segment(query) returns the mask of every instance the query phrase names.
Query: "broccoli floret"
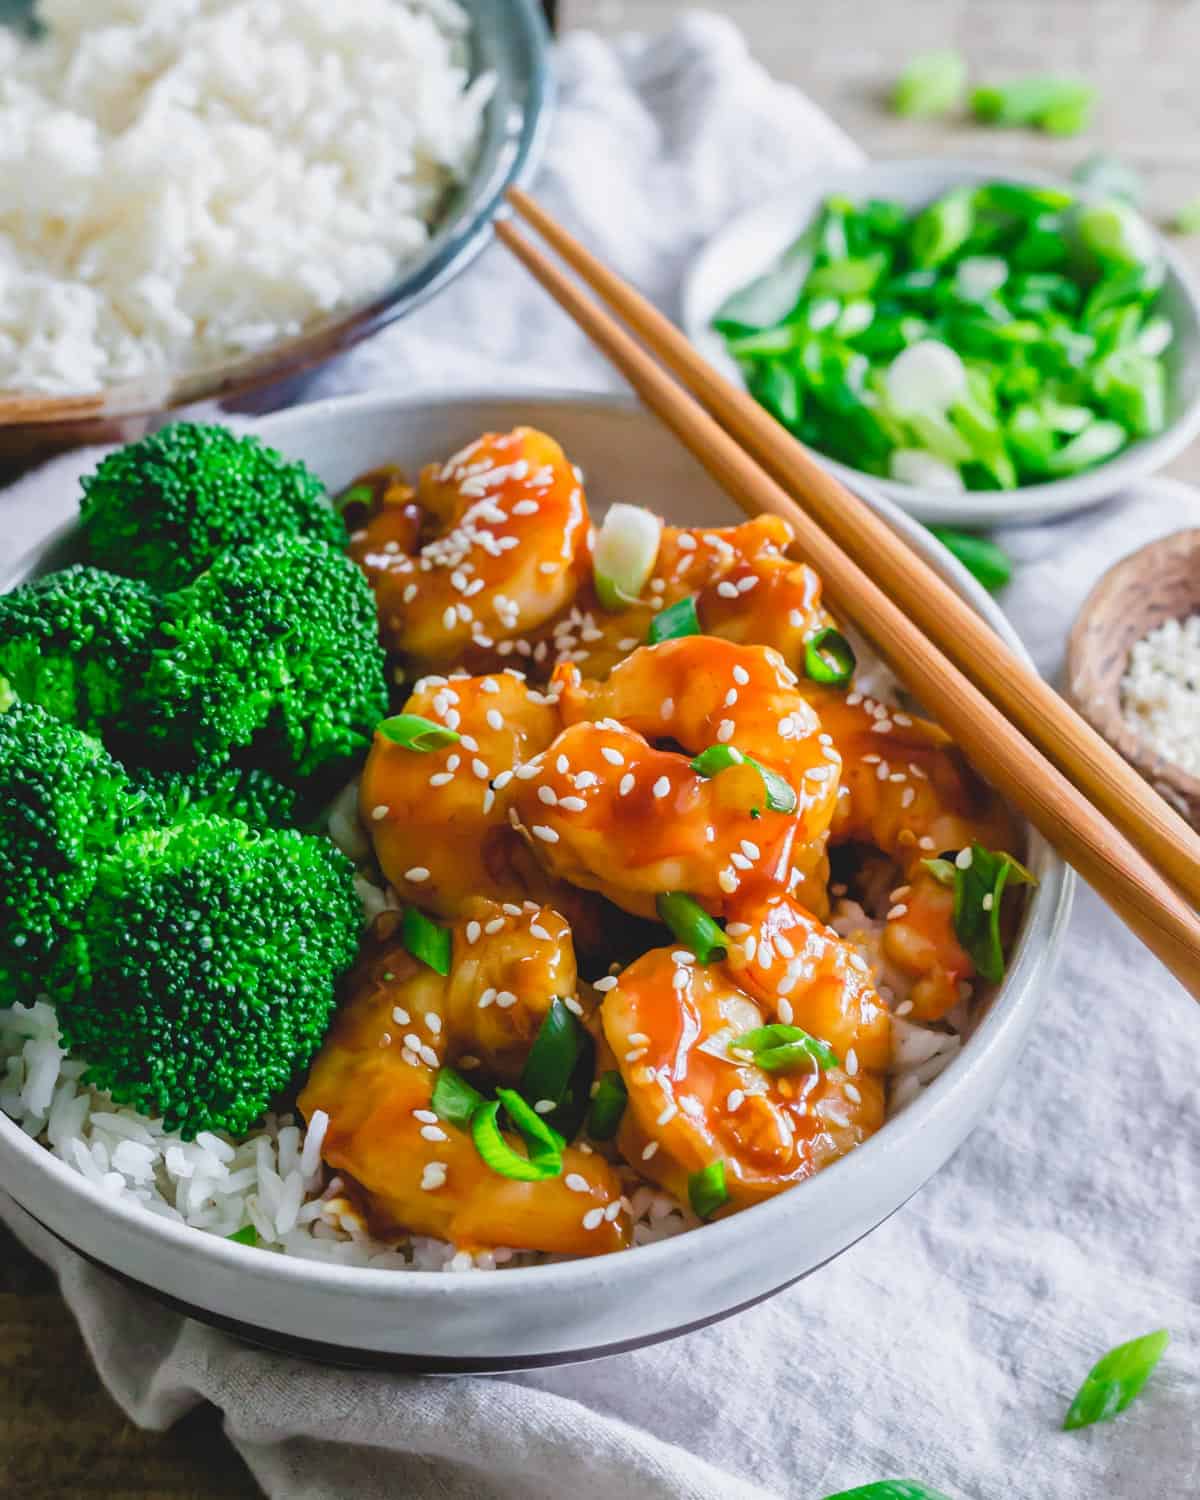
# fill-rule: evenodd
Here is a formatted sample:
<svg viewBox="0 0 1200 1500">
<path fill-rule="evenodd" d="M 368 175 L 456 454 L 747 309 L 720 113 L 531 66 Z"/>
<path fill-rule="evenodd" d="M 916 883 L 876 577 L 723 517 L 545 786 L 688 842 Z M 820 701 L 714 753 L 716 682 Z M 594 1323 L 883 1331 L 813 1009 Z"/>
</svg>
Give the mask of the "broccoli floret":
<svg viewBox="0 0 1200 1500">
<path fill-rule="evenodd" d="M 88 1062 L 86 1081 L 191 1137 L 204 1128 L 243 1134 L 316 1051 L 332 1014 L 336 980 L 356 956 L 362 918 L 350 862 L 326 840 L 289 831 L 252 832 L 235 820 L 192 819 L 171 830 L 138 830 L 123 837 L 100 866 L 97 882 L 83 909 L 57 998 L 63 1043 Z"/>
<path fill-rule="evenodd" d="M 144 583 L 78 564 L 35 580 L 0 596 L 0 670 L 18 699 L 39 705 L 56 718 L 96 735 L 120 719 L 129 687 L 145 671 L 159 611 L 156 595 Z"/>
<path fill-rule="evenodd" d="M 374 727 L 386 711 L 387 691 L 373 595 L 363 575 L 345 555 L 312 539 L 292 537 L 228 551 L 188 587 L 165 598 L 164 649 L 157 651 L 141 692 L 150 732 L 187 763 L 225 765 L 237 752 L 249 750 L 248 760 L 305 778 L 367 749 Z"/>
<path fill-rule="evenodd" d="M 179 421 L 109 455 L 83 483 L 81 519 L 87 555 L 97 565 L 150 582 L 161 591 L 176 590 L 192 580 L 228 548 L 257 543 L 267 535 L 312 537 L 343 548 L 347 544 L 344 525 L 329 503 L 322 482 L 300 462 L 290 462 L 252 436 L 239 436 L 219 426 Z"/>
<path fill-rule="evenodd" d="M 298 820 L 298 792 L 259 768 L 242 769 L 230 767 L 214 771 L 156 771 L 132 767 L 129 772 L 132 783 L 147 792 L 156 810 L 154 821 L 164 826 L 179 823 L 192 816 L 217 816 L 234 818 L 254 828 L 293 828 Z"/>
<path fill-rule="evenodd" d="M 53 718 L 36 704 L 12 702 L 0 715 L 0 1007 L 31 998 L 39 990 L 42 971 L 91 890 L 102 857 L 118 836 L 148 813 L 148 800 L 131 786 L 121 766 L 95 740 Z"/>
</svg>

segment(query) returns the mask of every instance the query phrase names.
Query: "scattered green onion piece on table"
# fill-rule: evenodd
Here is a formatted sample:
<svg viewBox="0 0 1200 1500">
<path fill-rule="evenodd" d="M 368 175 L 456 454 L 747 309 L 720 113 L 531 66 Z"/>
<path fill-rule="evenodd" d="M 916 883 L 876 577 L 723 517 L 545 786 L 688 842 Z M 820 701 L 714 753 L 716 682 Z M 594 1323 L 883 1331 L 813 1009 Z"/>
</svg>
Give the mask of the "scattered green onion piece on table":
<svg viewBox="0 0 1200 1500">
<path fill-rule="evenodd" d="M 839 1066 L 839 1058 L 829 1044 L 798 1027 L 779 1023 L 772 1023 L 754 1029 L 735 1038 L 729 1043 L 730 1049 L 750 1052 L 756 1065 L 768 1072 L 785 1072 L 811 1066 L 814 1061 L 823 1069 Z"/>
<path fill-rule="evenodd" d="M 257 1233 L 253 1225 L 247 1225 L 237 1231 L 227 1236 L 230 1241 L 252 1247 L 257 1246 L 258 1240 Z"/>
<path fill-rule="evenodd" d="M 851 682 L 856 665 L 856 657 L 850 644 L 842 634 L 833 627 L 827 627 L 813 634 L 805 644 L 805 673 L 811 681 L 836 686 L 846 686 Z"/>
<path fill-rule="evenodd" d="M 725 1164 L 723 1160 L 718 1160 L 701 1170 L 690 1175 L 688 1181 L 689 1201 L 693 1211 L 700 1219 L 707 1219 L 729 1200 L 725 1174 Z"/>
<path fill-rule="evenodd" d="M 416 907 L 406 905 L 402 914 L 402 939 L 405 947 L 410 954 L 440 975 L 445 976 L 449 974 L 452 948 L 452 936 L 449 929 L 432 920 Z"/>
<path fill-rule="evenodd" d="M 519 1084 L 521 1094 L 535 1102 L 548 1099 L 558 1104 L 568 1086 L 580 1052 L 582 1027 L 561 998 L 556 997 L 546 1013 L 528 1054 Z"/>
<path fill-rule="evenodd" d="M 709 747 L 690 761 L 692 769 L 702 776 L 711 777 L 737 764 L 749 764 L 758 772 L 764 783 L 767 805 L 771 810 L 786 813 L 794 812 L 798 800 L 796 792 L 783 777 L 763 766 L 756 760 L 729 744 L 718 744 Z"/>
<path fill-rule="evenodd" d="M 471 1133 L 478 1154 L 488 1168 L 499 1175 L 513 1180 L 530 1181 L 543 1181 L 562 1174 L 562 1158 L 535 1160 L 516 1151 L 507 1141 L 501 1131 L 497 1119 L 501 1104 L 499 1099 L 482 1104 L 471 1119 Z"/>
<path fill-rule="evenodd" d="M 947 527 L 934 525 L 928 529 L 987 590 L 996 591 L 1010 581 L 1012 574 L 1012 562 L 1006 553 L 996 544 L 985 537 Z"/>
<path fill-rule="evenodd" d="M 438 1117 L 463 1129 L 468 1128 L 475 1113 L 479 1107 L 487 1102 L 484 1096 L 451 1067 L 443 1066 L 437 1072 L 431 1099 L 431 1108 Z"/>
<path fill-rule="evenodd" d="M 649 644 L 657 644 L 664 640 L 703 634 L 696 608 L 695 596 L 689 596 L 657 612 L 650 623 L 647 637 Z"/>
<path fill-rule="evenodd" d="M 680 942 L 690 949 L 702 964 L 722 959 L 727 951 L 725 933 L 714 919 L 688 894 L 682 892 L 660 893 L 656 899 L 656 907 L 660 918 Z"/>
<path fill-rule="evenodd" d="M 945 1494 L 914 1480 L 894 1479 L 873 1482 L 825 1497 L 825 1500 L 950 1500 Z"/>
<path fill-rule="evenodd" d="M 1173 228 L 1180 234 L 1188 235 L 1200 232 L 1200 196 L 1197 196 L 1181 206 L 1176 212 L 1173 222 Z"/>
<path fill-rule="evenodd" d="M 603 1074 L 599 1080 L 594 1094 L 588 1119 L 588 1130 L 593 1139 L 600 1141 L 610 1140 L 615 1136 L 622 1120 L 627 1102 L 627 1090 L 619 1071 L 612 1070 Z"/>
<path fill-rule="evenodd" d="M 1114 1347 L 1092 1368 L 1068 1410 L 1064 1423 L 1064 1430 L 1072 1430 L 1110 1419 L 1126 1408 L 1138 1395 L 1169 1344 L 1170 1336 L 1167 1330 L 1162 1329 Z"/>
<path fill-rule="evenodd" d="M 1021 884 L 1037 885 L 1036 878 L 1012 856 L 1003 851 L 993 852 L 973 843 L 966 863 L 956 861 L 953 918 L 956 934 L 981 976 L 991 982 L 999 982 L 1004 976 L 1005 963 L 1000 931 L 1000 920 L 1004 892 L 1009 886 Z"/>
<path fill-rule="evenodd" d="M 446 726 L 419 715 L 407 713 L 401 713 L 381 721 L 376 727 L 376 732 L 406 749 L 422 753 L 430 752 L 458 742 L 460 737 L 458 733 Z"/>
<path fill-rule="evenodd" d="M 496 1094 L 510 1120 L 525 1141 L 529 1151 L 530 1159 L 540 1164 L 548 1163 L 560 1158 L 566 1143 L 563 1137 L 515 1090 L 497 1086 Z"/>
<path fill-rule="evenodd" d="M 642 507 L 619 503 L 609 506 L 598 534 L 594 554 L 594 580 L 597 597 L 603 609 L 616 611 L 636 601 L 653 572 L 661 540 L 662 526 L 661 519 Z"/>
<path fill-rule="evenodd" d="M 961 54 L 947 50 L 927 53 L 915 57 L 907 64 L 896 83 L 892 97 L 892 107 L 896 114 L 911 118 L 934 118 L 947 113 L 961 104 L 965 94 L 967 79 L 967 63 Z"/>
<path fill-rule="evenodd" d="M 1033 77 L 1004 84 L 979 87 L 971 92 L 971 106 L 976 118 L 985 123 L 1003 126 L 1032 126 L 1056 134 L 1076 134 L 1088 124 L 1095 101 L 1095 89 L 1077 80 L 1051 77 Z"/>
</svg>

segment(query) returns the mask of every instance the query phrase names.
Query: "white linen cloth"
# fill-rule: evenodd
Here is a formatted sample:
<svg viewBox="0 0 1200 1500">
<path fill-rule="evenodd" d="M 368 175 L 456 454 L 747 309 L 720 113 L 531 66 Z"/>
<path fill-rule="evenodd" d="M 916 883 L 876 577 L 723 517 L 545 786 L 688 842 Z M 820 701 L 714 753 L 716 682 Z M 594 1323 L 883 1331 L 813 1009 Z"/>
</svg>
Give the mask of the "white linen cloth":
<svg viewBox="0 0 1200 1500">
<path fill-rule="evenodd" d="M 438 1497 L 442 1500 L 779 1500 L 809 1500 L 883 1476 L 914 1476 L 960 1500 L 1159 1500 L 1200 1494 L 1196 1409 L 1200 1378 L 1200 1275 L 1196 1253 L 1200 1128 L 1194 1103 L 1200 1014 L 1088 891 L 1081 891 L 1060 969 L 1032 1044 L 989 1116 L 953 1161 L 891 1221 L 808 1281 L 733 1320 L 666 1345 L 571 1369 L 492 1379 L 426 1380 L 321 1368 L 248 1349 L 117 1285 L 48 1238 L 6 1199 L 0 1209 L 24 1242 L 54 1266 L 106 1384 L 135 1422 L 162 1428 L 203 1399 L 225 1411 L 227 1430 L 268 1494 L 296 1500 Z M 856 159 L 855 148 L 796 92 L 771 82 L 727 22 L 694 15 L 655 43 L 570 36 L 558 51 L 563 98 L 538 192 L 603 255 L 669 307 L 689 253 L 732 213 L 813 164 Z M 373 385 L 472 386 L 513 380 L 610 386 L 610 372 L 524 274 L 495 249 L 442 298 L 320 378 L 321 393 Z M 1058 671 L 1065 632 L 1090 583 L 1114 559 L 1149 538 L 1200 520 L 1200 496 L 1164 481 L 1067 523 L 1004 535 L 1021 566 L 1004 602 L 1046 674 Z M 1115 1423 L 1068 1435 L 1058 1430 L 1067 1403 L 1091 1363 L 1108 1346 L 1165 1324 L 1175 1340 L 1144 1396 Z M 0 501 L 0 530 L 8 556 L 70 512 L 77 455 L 25 481 Z"/>
</svg>

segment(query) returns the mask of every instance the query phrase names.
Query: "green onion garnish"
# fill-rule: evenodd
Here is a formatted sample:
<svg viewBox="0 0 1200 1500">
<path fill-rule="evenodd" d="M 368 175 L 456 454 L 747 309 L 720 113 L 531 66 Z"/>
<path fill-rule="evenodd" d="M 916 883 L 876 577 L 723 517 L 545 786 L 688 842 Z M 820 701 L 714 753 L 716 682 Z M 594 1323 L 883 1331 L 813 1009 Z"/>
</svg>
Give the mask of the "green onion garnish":
<svg viewBox="0 0 1200 1500">
<path fill-rule="evenodd" d="M 827 627 L 813 634 L 805 644 L 805 673 L 812 681 L 837 686 L 847 686 L 851 681 L 856 664 L 856 658 L 852 648 L 844 636 L 833 627 Z"/>
<path fill-rule="evenodd" d="M 907 64 L 896 83 L 892 98 L 892 106 L 896 114 L 912 118 L 932 118 L 947 113 L 961 103 L 965 93 L 967 78 L 967 63 L 960 53 L 949 51 L 935 51 L 917 56 Z"/>
<path fill-rule="evenodd" d="M 796 1026 L 779 1023 L 771 1023 L 742 1034 L 729 1043 L 730 1050 L 742 1050 L 750 1052 L 755 1065 L 769 1072 L 788 1072 L 805 1066 L 811 1071 L 811 1063 L 815 1061 L 819 1067 L 827 1069 L 839 1066 L 839 1059 L 834 1051 L 827 1043 Z"/>
<path fill-rule="evenodd" d="M 475 1113 L 479 1107 L 488 1101 L 452 1067 L 444 1066 L 437 1073 L 431 1099 L 431 1108 L 442 1119 L 462 1129 L 468 1128 Z"/>
<path fill-rule="evenodd" d="M 725 1175 L 725 1164 L 723 1160 L 717 1160 L 700 1171 L 690 1174 L 688 1181 L 689 1201 L 694 1212 L 700 1219 L 707 1219 L 729 1200 Z"/>
<path fill-rule="evenodd" d="M 583 1028 L 562 1000 L 556 996 L 546 1013 L 528 1054 L 518 1085 L 523 1096 L 534 1101 L 551 1100 L 558 1106 L 569 1084 L 582 1044 Z"/>
<path fill-rule="evenodd" d="M 950 1500 L 945 1494 L 913 1480 L 894 1479 L 874 1482 L 832 1495 L 826 1496 L 824 1500 Z"/>
<path fill-rule="evenodd" d="M 603 1141 L 613 1139 L 619 1127 L 627 1104 L 627 1090 L 620 1073 L 614 1070 L 604 1073 L 599 1080 L 591 1105 L 588 1121 L 588 1132 L 594 1140 Z"/>
<path fill-rule="evenodd" d="M 940 884 L 952 888 L 956 882 L 956 867 L 952 859 L 941 857 L 922 859 L 921 864 Z"/>
<path fill-rule="evenodd" d="M 405 947 L 410 954 L 442 976 L 449 975 L 452 947 L 452 936 L 450 930 L 435 922 L 416 907 L 405 906 L 402 916 L 402 939 Z"/>
<path fill-rule="evenodd" d="M 593 563 L 595 591 L 601 605 L 605 610 L 618 611 L 636 602 L 654 569 L 661 539 L 662 521 L 645 508 L 615 502 L 609 508 L 596 540 Z"/>
<path fill-rule="evenodd" d="M 338 513 L 343 515 L 352 507 L 358 505 L 370 508 L 374 502 L 374 493 L 371 486 L 366 484 L 353 484 L 334 499 L 334 506 Z"/>
<path fill-rule="evenodd" d="M 579 1027 L 580 1048 L 568 1081 L 555 1109 L 544 1117 L 567 1141 L 573 1140 L 579 1132 L 588 1113 L 591 1087 L 595 1076 L 596 1046 L 591 1034 L 584 1028 Z"/>
<path fill-rule="evenodd" d="M 724 958 L 727 951 L 724 931 L 712 917 L 688 894 L 681 892 L 660 893 L 655 899 L 659 917 L 682 943 L 690 949 L 703 964 Z"/>
<path fill-rule="evenodd" d="M 257 1245 L 258 1241 L 257 1233 L 253 1225 L 247 1225 L 237 1231 L 227 1236 L 229 1240 L 236 1243 L 253 1247 Z"/>
<path fill-rule="evenodd" d="M 712 777 L 733 766 L 744 763 L 750 765 L 758 772 L 764 783 L 767 806 L 772 810 L 787 813 L 794 812 L 798 801 L 796 792 L 781 775 L 764 767 L 756 760 L 728 744 L 717 744 L 707 748 L 690 762 L 692 769 L 702 776 Z"/>
<path fill-rule="evenodd" d="M 962 853 L 955 862 L 954 901 L 953 921 L 958 939 L 983 978 L 997 983 L 1004 977 L 1005 961 L 1000 932 L 1000 918 L 1004 891 L 1008 885 L 1022 884 L 1037 885 L 1036 877 L 1008 853 L 990 851 L 975 843 L 969 849 L 969 861 Z"/>
<path fill-rule="evenodd" d="M 1173 222 L 1173 227 L 1177 233 L 1188 235 L 1200 232 L 1200 195 L 1183 204 L 1176 212 Z"/>
<path fill-rule="evenodd" d="M 539 1115 L 517 1091 L 499 1086 L 495 1092 L 512 1123 L 526 1142 L 530 1159 L 540 1165 L 547 1165 L 557 1161 L 561 1170 L 561 1154 L 566 1144 L 564 1138 Z"/>
<path fill-rule="evenodd" d="M 695 596 L 688 596 L 654 615 L 648 629 L 647 639 L 649 644 L 656 644 L 665 640 L 703 633 L 697 613 Z"/>
<path fill-rule="evenodd" d="M 459 742 L 459 733 L 443 725 L 416 714 L 401 713 L 380 722 L 376 727 L 376 732 L 407 749 L 423 753 L 432 751 Z"/>
<path fill-rule="evenodd" d="M 1055 134 L 1068 135 L 1077 133 L 1085 127 L 1090 119 L 1096 96 L 1093 87 L 1076 80 L 1050 77 L 1034 77 L 1004 84 L 977 88 L 971 94 L 971 106 L 977 118 L 986 123 L 1004 126 L 1032 126 Z"/>
<path fill-rule="evenodd" d="M 1063 1424 L 1065 1430 L 1077 1429 L 1096 1422 L 1109 1420 L 1128 1406 L 1140 1392 L 1168 1345 L 1170 1336 L 1167 1330 L 1162 1329 L 1112 1348 L 1090 1371 L 1069 1409 Z"/>
<path fill-rule="evenodd" d="M 930 531 L 987 590 L 994 592 L 1008 583 L 1012 575 L 1012 562 L 1006 553 L 988 538 L 942 526 L 930 526 Z"/>
<path fill-rule="evenodd" d="M 472 1137 L 480 1158 L 489 1169 L 504 1177 L 524 1181 L 542 1181 L 561 1174 L 562 1169 L 561 1156 L 551 1159 L 548 1155 L 536 1160 L 514 1150 L 505 1139 L 499 1128 L 497 1118 L 501 1105 L 500 1100 L 494 1100 L 477 1107 L 471 1121 Z"/>
</svg>

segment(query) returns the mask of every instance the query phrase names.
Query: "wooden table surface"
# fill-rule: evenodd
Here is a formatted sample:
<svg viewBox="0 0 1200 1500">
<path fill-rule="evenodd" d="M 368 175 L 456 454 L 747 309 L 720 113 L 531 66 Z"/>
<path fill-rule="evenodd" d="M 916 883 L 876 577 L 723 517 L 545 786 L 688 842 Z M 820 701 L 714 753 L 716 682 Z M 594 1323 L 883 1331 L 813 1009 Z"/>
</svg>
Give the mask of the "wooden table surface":
<svg viewBox="0 0 1200 1500">
<path fill-rule="evenodd" d="M 1200 7 L 1188 0 L 911 0 L 906 4 L 861 0 L 729 0 L 713 6 L 734 18 L 776 75 L 799 83 L 872 153 L 887 156 L 960 153 L 1066 171 L 1094 149 L 1117 154 L 1144 175 L 1150 215 L 1166 219 L 1179 204 L 1200 194 L 1200 93 L 1195 80 Z M 144 1434 L 125 1422 L 94 1376 L 81 1340 L 49 1276 L 0 1231 L 0 1495 L 6 1500 L 77 1500 L 250 1500 L 260 1491 L 221 1434 L 216 1413 L 199 1413 L 167 1434 Z M 926 124 L 897 120 L 885 111 L 886 87 L 904 61 L 916 51 L 949 44 L 963 50 L 981 78 L 1056 71 L 1079 73 L 1099 86 L 1101 101 L 1095 126 L 1081 139 L 1058 140 L 1025 132 L 987 131 L 965 123 Z M 658 30 L 688 7 L 679 0 L 560 0 L 561 23 L 611 32 L 626 29 Z M 1172 467 L 1179 476 L 1200 480 L 1200 455 L 1195 448 Z M 1199 237 L 1183 244 L 1192 265 L 1200 267 Z"/>
</svg>

